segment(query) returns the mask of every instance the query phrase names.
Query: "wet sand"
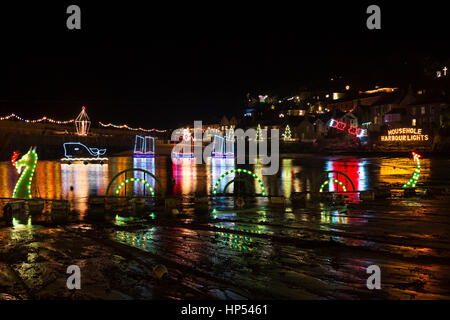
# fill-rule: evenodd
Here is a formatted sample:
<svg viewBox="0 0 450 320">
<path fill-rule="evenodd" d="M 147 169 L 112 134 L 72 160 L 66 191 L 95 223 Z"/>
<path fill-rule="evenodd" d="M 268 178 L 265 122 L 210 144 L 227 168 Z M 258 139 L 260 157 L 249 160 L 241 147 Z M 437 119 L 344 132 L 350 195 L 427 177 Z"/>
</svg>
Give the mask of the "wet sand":
<svg viewBox="0 0 450 320">
<path fill-rule="evenodd" d="M 447 199 L 426 200 L 418 198 L 389 200 L 349 205 L 347 210 L 330 209 L 315 203 L 285 208 L 262 208 L 241 212 L 225 211 L 227 203 L 220 204 L 211 214 L 211 208 L 198 208 L 190 198 L 185 198 L 182 213 L 177 215 L 160 212 L 147 213 L 143 218 L 118 217 L 102 222 L 75 221 L 63 226 L 32 226 L 15 222 L 14 226 L 0 226 L 0 299 L 450 299 L 450 212 Z M 81 267 L 82 290 L 68 290 L 66 286 L 66 268 L 73 263 Z M 367 267 L 375 264 L 381 268 L 381 290 L 370 290 L 366 288 Z M 166 265 L 169 277 L 161 280 L 154 280 L 151 269 L 158 264 Z"/>
</svg>

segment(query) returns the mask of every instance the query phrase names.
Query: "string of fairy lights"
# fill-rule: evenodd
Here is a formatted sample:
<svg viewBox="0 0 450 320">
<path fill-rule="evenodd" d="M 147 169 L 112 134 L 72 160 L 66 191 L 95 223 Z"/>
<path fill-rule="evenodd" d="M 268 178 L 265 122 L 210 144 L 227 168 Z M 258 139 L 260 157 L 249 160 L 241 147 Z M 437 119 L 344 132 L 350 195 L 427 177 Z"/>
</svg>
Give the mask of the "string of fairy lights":
<svg viewBox="0 0 450 320">
<path fill-rule="evenodd" d="M 101 122 L 98 123 L 103 127 L 111 127 L 119 129 L 126 129 L 134 131 L 153 132 L 157 132 L 162 133 L 168 131 L 166 130 L 160 130 L 153 128 L 153 129 L 135 128 L 130 127 L 127 125 L 126 124 L 122 125 L 115 125 L 111 123 L 105 124 L 104 124 Z"/>
<path fill-rule="evenodd" d="M 39 119 L 32 120 L 26 119 L 23 118 L 13 113 L 7 116 L 1 117 L 0 116 L 0 121 L 7 120 L 15 119 L 18 120 L 28 123 L 34 123 L 47 122 L 57 124 L 67 124 L 72 123 L 76 120 L 74 119 L 73 119 L 65 121 L 61 121 L 55 120 L 51 118 L 45 116 Z"/>
<path fill-rule="evenodd" d="M 45 116 L 41 118 L 32 120 L 23 118 L 19 116 L 14 113 L 3 117 L 0 117 L 0 121 L 9 120 L 17 120 L 22 121 L 26 123 L 39 123 L 46 122 L 54 124 L 58 124 L 62 125 L 74 123 L 76 119 L 72 119 L 65 121 L 61 121 Z M 126 124 L 122 125 L 115 125 L 111 123 L 106 124 L 99 122 L 102 127 L 111 127 L 119 129 L 126 129 L 134 131 L 151 132 L 155 132 L 162 133 L 168 130 L 160 130 L 153 128 L 154 129 L 134 128 L 130 127 Z"/>
</svg>

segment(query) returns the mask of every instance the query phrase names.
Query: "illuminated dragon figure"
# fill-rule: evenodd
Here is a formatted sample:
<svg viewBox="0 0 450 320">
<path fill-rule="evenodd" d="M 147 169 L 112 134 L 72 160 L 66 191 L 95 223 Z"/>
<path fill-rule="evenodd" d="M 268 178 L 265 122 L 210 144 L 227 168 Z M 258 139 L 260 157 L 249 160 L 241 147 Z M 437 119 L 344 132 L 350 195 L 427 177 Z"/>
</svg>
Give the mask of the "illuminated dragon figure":
<svg viewBox="0 0 450 320">
<path fill-rule="evenodd" d="M 18 160 L 19 153 L 15 151 L 11 159 L 12 164 L 15 166 L 20 175 L 19 179 L 15 186 L 13 193 L 13 198 L 23 199 L 32 198 L 31 191 L 31 185 L 34 173 L 37 165 L 38 157 L 36 151 L 36 147 L 31 147 L 27 153 Z"/>
<path fill-rule="evenodd" d="M 404 183 L 403 188 L 413 188 L 415 187 L 420 176 L 420 167 L 421 169 L 420 162 L 420 157 L 422 156 L 414 152 L 412 152 L 413 158 L 413 159 L 416 163 L 416 168 L 411 179 L 405 184 Z"/>
</svg>

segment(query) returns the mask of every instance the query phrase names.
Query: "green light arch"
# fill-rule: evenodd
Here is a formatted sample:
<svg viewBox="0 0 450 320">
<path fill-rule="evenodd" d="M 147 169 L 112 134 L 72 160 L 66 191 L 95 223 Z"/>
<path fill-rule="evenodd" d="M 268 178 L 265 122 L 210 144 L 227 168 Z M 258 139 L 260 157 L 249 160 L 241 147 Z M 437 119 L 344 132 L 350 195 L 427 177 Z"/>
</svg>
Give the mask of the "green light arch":
<svg viewBox="0 0 450 320">
<path fill-rule="evenodd" d="M 222 174 L 215 184 L 213 191 L 213 195 L 215 195 L 217 194 L 217 190 L 220 183 L 227 175 L 234 173 L 245 173 L 251 176 L 255 179 L 256 179 L 261 188 L 261 192 L 262 196 L 266 196 L 266 192 L 262 181 L 256 174 L 249 170 L 245 169 L 232 169 Z"/>
<path fill-rule="evenodd" d="M 326 182 L 323 182 L 320 188 L 319 192 L 323 192 L 324 187 L 330 183 L 330 182 L 333 183 L 338 183 L 343 189 L 345 193 L 347 190 L 343 183 L 340 181 L 336 179 L 333 178 L 329 178 L 331 179 L 324 181 Z"/>
<path fill-rule="evenodd" d="M 128 168 L 118 173 L 112 178 L 107 187 L 106 194 L 107 195 L 108 195 L 112 185 L 116 179 L 117 179 L 123 174 L 124 174 L 128 172 L 132 172 L 136 171 L 145 173 L 152 177 L 156 182 L 157 183 L 160 190 L 161 194 L 164 194 L 164 189 L 160 181 L 155 175 L 148 171 L 140 168 Z"/>
<path fill-rule="evenodd" d="M 356 191 L 355 185 L 348 175 L 340 171 L 332 170 L 322 173 L 315 181 L 314 186 L 312 189 L 313 190 L 317 190 L 318 185 L 319 181 L 322 181 L 322 179 L 328 179 L 329 181 L 328 175 L 331 173 L 333 173 L 344 176 L 351 186 L 353 191 Z"/>
<path fill-rule="evenodd" d="M 127 179 L 120 184 L 116 189 L 115 193 L 118 195 L 123 186 L 130 182 L 132 182 L 136 181 L 141 182 L 150 190 L 151 194 L 153 197 L 155 196 L 153 188 L 150 185 L 146 180 L 139 178 L 129 178 L 131 179 Z"/>
</svg>

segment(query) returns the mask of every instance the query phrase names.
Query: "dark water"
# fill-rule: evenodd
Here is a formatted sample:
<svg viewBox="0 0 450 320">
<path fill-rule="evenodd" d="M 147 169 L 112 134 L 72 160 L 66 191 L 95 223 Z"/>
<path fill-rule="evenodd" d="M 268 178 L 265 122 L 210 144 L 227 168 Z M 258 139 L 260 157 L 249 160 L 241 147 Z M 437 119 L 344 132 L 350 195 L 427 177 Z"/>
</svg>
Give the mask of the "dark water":
<svg viewBox="0 0 450 320">
<path fill-rule="evenodd" d="M 154 211 L 143 218 L 116 216 L 107 228 L 81 222 L 62 228 L 37 227 L 18 224 L 1 230 L 2 251 L 30 250 L 49 262 L 36 279 L 55 276 L 55 270 L 66 264 L 72 264 L 71 253 L 79 252 L 76 260 L 90 273 L 85 277 L 97 287 L 112 287 L 126 298 L 241 298 L 328 299 L 386 298 L 393 299 L 450 299 L 450 211 L 447 199 L 400 198 L 350 205 L 346 208 L 328 206 L 322 203 L 307 202 L 301 206 L 271 207 L 264 203 L 256 203 L 254 209 L 236 210 L 224 200 L 199 211 L 191 194 L 210 194 L 214 184 L 223 172 L 234 168 L 234 164 L 224 160 L 197 166 L 190 159 L 171 164 L 167 158 L 135 159 L 123 157 L 112 159 L 108 165 L 62 165 L 58 162 L 44 161 L 38 163 L 36 188 L 44 198 L 74 198 L 78 212 L 83 215 L 87 209 L 86 198 L 90 195 L 103 195 L 113 174 L 130 167 L 144 168 L 159 177 L 165 189 L 170 170 L 176 181 L 174 192 L 184 198 L 181 214 L 177 215 Z M 268 195 L 281 194 L 287 197 L 294 192 L 309 190 L 314 180 L 327 170 L 338 170 L 348 175 L 358 190 L 367 190 L 385 184 L 404 184 L 411 176 L 416 164 L 409 158 L 370 158 L 305 156 L 300 159 L 282 159 L 278 176 L 262 177 Z M 447 185 L 450 177 L 450 159 L 422 159 L 419 184 L 439 186 Z M 9 162 L 0 163 L 0 195 L 4 197 L 11 193 L 18 175 Z M 146 263 L 151 266 L 160 262 L 169 268 L 171 287 L 152 282 Z M 366 268 L 374 263 L 382 269 L 382 290 L 371 291 L 366 288 Z M 51 299 L 66 293 L 61 289 L 55 291 L 38 281 L 30 280 L 30 288 Z M 34 279 L 24 265 L 42 265 L 29 258 L 12 264 L 24 278 Z M 108 294 L 85 289 L 83 298 L 111 298 Z M 121 269 L 114 273 L 98 271 L 99 265 Z M 142 184 L 137 183 L 127 192 L 143 192 Z M 121 244 L 134 248 L 137 252 L 119 249 Z M 251 169 L 259 176 L 261 167 L 255 164 Z M 234 176 L 230 175 L 221 182 L 222 187 Z M 152 187 L 159 189 L 154 181 L 149 181 Z M 115 285 L 118 276 L 123 285 Z M 74 185 L 73 196 L 68 190 Z M 133 291 L 137 286 L 145 291 Z"/>
</svg>

